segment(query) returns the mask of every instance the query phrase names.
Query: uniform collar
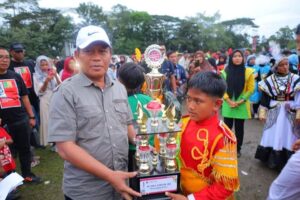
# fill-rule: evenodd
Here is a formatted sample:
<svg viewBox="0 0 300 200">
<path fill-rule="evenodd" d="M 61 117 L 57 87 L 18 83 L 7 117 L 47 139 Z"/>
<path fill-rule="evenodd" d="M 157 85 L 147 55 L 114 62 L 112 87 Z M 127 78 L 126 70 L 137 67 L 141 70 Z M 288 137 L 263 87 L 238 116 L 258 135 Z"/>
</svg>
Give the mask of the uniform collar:
<svg viewBox="0 0 300 200">
<path fill-rule="evenodd" d="M 217 112 L 216 114 L 207 119 L 204 120 L 199 122 L 196 122 L 197 125 L 205 126 L 208 125 L 214 125 L 219 123 L 219 117 Z"/>
</svg>

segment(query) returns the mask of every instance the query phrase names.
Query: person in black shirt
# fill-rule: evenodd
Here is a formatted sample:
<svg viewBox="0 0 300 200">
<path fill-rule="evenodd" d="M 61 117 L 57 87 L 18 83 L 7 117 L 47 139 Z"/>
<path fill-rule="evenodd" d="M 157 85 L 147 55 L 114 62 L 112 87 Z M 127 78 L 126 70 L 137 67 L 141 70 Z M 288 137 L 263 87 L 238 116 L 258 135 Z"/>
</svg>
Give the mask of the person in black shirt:
<svg viewBox="0 0 300 200">
<path fill-rule="evenodd" d="M 1 47 L 0 48 L 0 117 L 2 120 L 2 124 L 7 126 L 9 134 L 11 135 L 14 142 L 14 147 L 17 151 L 19 155 L 20 162 L 22 175 L 26 182 L 40 182 L 40 178 L 34 175 L 31 171 L 31 163 L 30 140 L 31 128 L 36 124 L 35 119 L 30 102 L 28 96 L 28 91 L 22 78 L 19 74 L 8 69 L 10 63 L 9 54 L 7 50 Z"/>
<path fill-rule="evenodd" d="M 25 49 L 23 45 L 19 43 L 12 43 L 10 49 L 10 53 L 12 57 L 9 68 L 9 70 L 15 71 L 17 73 L 21 75 L 29 92 L 28 96 L 31 104 L 34 108 L 35 114 L 38 115 L 39 111 L 39 100 L 37 96 L 34 91 L 33 76 L 35 64 L 32 60 L 26 60 L 24 59 L 25 53 Z"/>
</svg>

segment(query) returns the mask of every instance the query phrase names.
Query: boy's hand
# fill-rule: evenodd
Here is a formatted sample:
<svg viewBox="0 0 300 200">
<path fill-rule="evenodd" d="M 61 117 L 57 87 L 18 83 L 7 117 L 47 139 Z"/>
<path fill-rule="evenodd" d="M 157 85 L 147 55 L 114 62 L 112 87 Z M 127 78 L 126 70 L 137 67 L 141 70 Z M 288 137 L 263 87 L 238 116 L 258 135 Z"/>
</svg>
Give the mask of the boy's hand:
<svg viewBox="0 0 300 200">
<path fill-rule="evenodd" d="M 182 195 L 178 194 L 176 194 L 167 192 L 164 194 L 172 199 L 170 200 L 188 200 L 188 198 Z"/>
</svg>

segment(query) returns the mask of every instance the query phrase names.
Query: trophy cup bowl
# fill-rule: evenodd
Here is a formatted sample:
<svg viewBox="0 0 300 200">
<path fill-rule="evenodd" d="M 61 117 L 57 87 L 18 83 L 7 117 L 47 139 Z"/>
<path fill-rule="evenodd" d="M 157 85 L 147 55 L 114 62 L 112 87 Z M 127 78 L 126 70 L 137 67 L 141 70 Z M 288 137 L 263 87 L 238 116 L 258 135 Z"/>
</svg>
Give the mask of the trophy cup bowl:
<svg viewBox="0 0 300 200">
<path fill-rule="evenodd" d="M 159 99 L 162 93 L 162 88 L 164 80 L 165 79 L 163 74 L 157 73 L 150 73 L 145 75 L 145 78 L 147 86 L 147 94 L 153 98 L 154 99 Z"/>
</svg>

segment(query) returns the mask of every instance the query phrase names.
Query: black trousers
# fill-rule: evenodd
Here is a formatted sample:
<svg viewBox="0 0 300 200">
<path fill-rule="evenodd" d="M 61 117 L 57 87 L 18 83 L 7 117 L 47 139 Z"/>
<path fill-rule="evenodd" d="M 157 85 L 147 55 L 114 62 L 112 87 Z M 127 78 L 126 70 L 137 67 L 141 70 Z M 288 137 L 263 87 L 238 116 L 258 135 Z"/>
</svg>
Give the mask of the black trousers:
<svg viewBox="0 0 300 200">
<path fill-rule="evenodd" d="M 258 113 L 258 110 L 260 103 L 256 103 L 258 104 L 253 104 L 253 113 L 256 114 Z"/>
<path fill-rule="evenodd" d="M 72 200 L 72 199 L 65 195 L 64 194 L 65 200 Z"/>
<path fill-rule="evenodd" d="M 224 121 L 227 126 L 231 129 L 233 128 L 233 124 L 235 129 L 235 134 L 237 138 L 237 148 L 238 152 L 240 151 L 243 143 L 244 133 L 244 121 L 246 120 L 242 119 L 226 118 L 224 118 Z"/>
<path fill-rule="evenodd" d="M 8 132 L 11 136 L 13 140 L 12 148 L 18 153 L 20 162 L 22 176 L 25 177 L 31 175 L 31 160 L 30 141 L 31 127 L 30 127 L 28 118 L 25 118 L 24 120 L 9 124 L 7 124 Z"/>
</svg>

